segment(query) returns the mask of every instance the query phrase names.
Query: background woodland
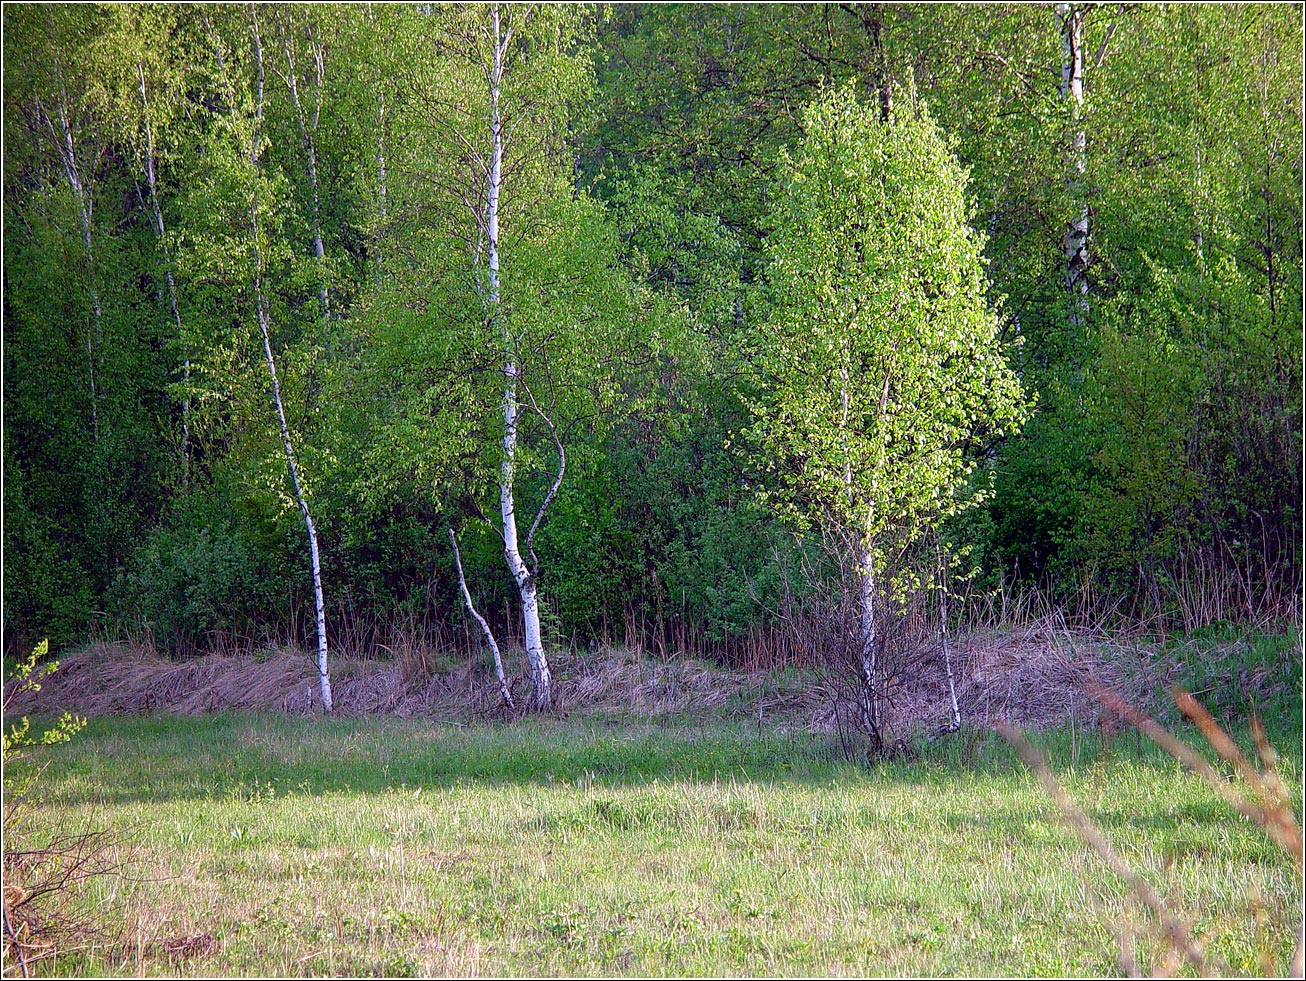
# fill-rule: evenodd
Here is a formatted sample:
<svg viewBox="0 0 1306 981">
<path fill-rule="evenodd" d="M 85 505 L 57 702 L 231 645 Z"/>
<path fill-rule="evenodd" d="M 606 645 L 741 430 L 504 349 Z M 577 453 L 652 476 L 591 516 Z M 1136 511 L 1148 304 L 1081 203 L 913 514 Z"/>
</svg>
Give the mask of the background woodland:
<svg viewBox="0 0 1306 981">
<path fill-rule="evenodd" d="M 833 614 L 857 599 L 863 539 L 839 534 L 840 473 L 873 469 L 845 440 L 799 436 L 842 377 L 845 409 L 878 383 L 871 363 L 786 355 L 832 305 L 847 245 L 860 233 L 930 277 L 921 302 L 955 287 L 980 300 L 957 339 L 981 337 L 989 380 L 952 405 L 942 499 L 905 463 L 871 551 L 886 580 L 872 613 L 887 622 L 945 576 L 954 616 L 1028 589 L 1068 608 L 1184 629 L 1293 612 L 1302 572 L 1302 11 L 1297 5 L 1026 5 L 232 6 L 28 4 L 4 7 L 4 634 L 7 653 L 127 635 L 181 656 L 289 640 L 313 648 L 319 607 L 331 648 L 378 648 L 403 629 L 448 646 L 481 643 L 458 583 L 452 530 L 470 597 L 499 639 L 523 644 L 525 586 L 537 591 L 542 648 L 623 643 L 748 665 L 799 659 Z M 913 119 L 911 159 L 938 159 L 907 205 L 870 188 L 915 188 L 884 162 Z M 847 223 L 929 207 L 953 236 L 927 240 Z M 818 215 L 801 190 L 834 175 L 862 210 Z M 937 434 L 942 359 L 909 404 L 922 414 L 911 432 Z M 506 509 L 515 513 L 518 566 L 504 562 Z"/>
</svg>

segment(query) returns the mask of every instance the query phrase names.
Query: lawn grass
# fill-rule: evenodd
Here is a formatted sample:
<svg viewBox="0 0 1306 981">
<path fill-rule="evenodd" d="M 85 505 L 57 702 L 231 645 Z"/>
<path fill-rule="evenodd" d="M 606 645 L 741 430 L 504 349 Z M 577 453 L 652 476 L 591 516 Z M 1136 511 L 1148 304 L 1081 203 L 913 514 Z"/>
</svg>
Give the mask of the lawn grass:
<svg viewBox="0 0 1306 981">
<path fill-rule="evenodd" d="M 631 720 L 595 713 L 500 723 L 367 718 L 329 719 L 229 713 L 207 717 L 95 718 L 72 743 L 49 752 L 41 804 L 30 819 L 48 828 L 109 827 L 131 851 L 130 877 L 92 879 L 71 911 L 95 920 L 103 941 L 42 962 L 41 974 L 258 975 L 1115 975 L 1123 931 L 1144 966 L 1159 966 L 1159 946 L 1121 884 L 1066 827 L 1032 778 L 991 732 L 963 732 L 926 748 L 919 758 L 869 767 L 847 764 L 830 738 L 763 727 L 721 714 Z M 1233 972 L 1283 971 L 1291 953 L 1302 899 L 1291 862 L 1172 759 L 1123 738 L 1104 749 L 1094 735 L 1053 732 L 1036 735 L 1068 789 L 1140 871 L 1191 918 L 1195 931 Z M 1282 764 L 1301 813 L 1300 725 Z"/>
</svg>

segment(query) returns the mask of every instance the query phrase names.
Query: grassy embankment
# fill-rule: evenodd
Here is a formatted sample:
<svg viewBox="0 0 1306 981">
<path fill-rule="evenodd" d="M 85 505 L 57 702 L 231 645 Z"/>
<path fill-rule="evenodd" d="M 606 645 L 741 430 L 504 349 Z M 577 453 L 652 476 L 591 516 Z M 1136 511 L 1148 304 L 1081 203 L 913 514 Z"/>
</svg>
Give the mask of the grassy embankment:
<svg viewBox="0 0 1306 981">
<path fill-rule="evenodd" d="M 36 820 L 58 828 L 108 827 L 134 848 L 128 878 L 96 878 L 80 900 L 105 933 L 101 943 L 42 962 L 41 974 L 775 974 L 1116 975 L 1122 933 L 1145 967 L 1158 965 L 1160 946 L 1124 887 L 1060 820 L 1032 778 L 993 733 L 964 732 L 929 747 L 919 759 L 866 769 L 845 764 L 830 737 L 788 732 L 718 709 L 710 713 L 634 719 L 584 713 L 504 724 L 383 718 L 314 720 L 265 714 L 99 719 L 51 755 Z M 1083 732 L 1038 735 L 1063 783 L 1132 863 L 1186 915 L 1212 954 L 1237 973 L 1282 972 L 1292 951 L 1301 900 L 1291 861 L 1168 756 L 1124 736 L 1107 746 Z M 1299 699 L 1289 694 L 1275 708 L 1271 729 L 1300 815 L 1302 758 Z M 1201 644 L 1189 644 L 1187 657 L 1217 679 Z"/>
</svg>

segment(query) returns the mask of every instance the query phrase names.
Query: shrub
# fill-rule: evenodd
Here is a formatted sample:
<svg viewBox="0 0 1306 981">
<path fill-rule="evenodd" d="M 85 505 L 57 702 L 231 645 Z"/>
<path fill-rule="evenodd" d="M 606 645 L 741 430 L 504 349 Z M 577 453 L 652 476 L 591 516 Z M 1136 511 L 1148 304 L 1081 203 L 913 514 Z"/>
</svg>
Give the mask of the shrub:
<svg viewBox="0 0 1306 981">
<path fill-rule="evenodd" d="M 87 876 L 114 871 L 116 866 L 105 860 L 112 843 L 106 833 L 50 834 L 25 822 L 44 767 L 35 765 L 26 752 L 32 747 L 65 743 L 86 725 L 86 720 L 66 712 L 38 736 L 26 715 L 3 731 L 2 754 L 3 782 L 4 883 L 3 892 L 3 955 L 6 975 L 16 961 L 22 976 L 28 976 L 30 964 L 55 954 L 61 932 L 58 911 L 68 908 L 64 891 Z M 45 661 L 49 642 L 44 640 L 26 658 L 18 662 L 5 679 L 3 707 L 6 716 L 19 695 L 40 691 L 40 679 L 48 676 L 58 668 L 58 661 Z"/>
</svg>

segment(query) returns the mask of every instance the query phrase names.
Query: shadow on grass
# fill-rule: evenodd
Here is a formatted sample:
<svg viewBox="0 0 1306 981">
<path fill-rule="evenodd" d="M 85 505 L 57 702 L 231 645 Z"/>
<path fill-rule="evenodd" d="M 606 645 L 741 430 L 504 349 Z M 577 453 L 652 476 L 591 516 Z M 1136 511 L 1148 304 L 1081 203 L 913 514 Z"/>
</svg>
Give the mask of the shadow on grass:
<svg viewBox="0 0 1306 981">
<path fill-rule="evenodd" d="M 1011 749 L 992 732 L 971 729 L 931 745 L 920 744 L 916 759 L 874 763 L 846 761 L 836 736 L 761 731 L 741 721 L 691 720 L 673 726 L 639 719 L 617 729 L 604 720 L 581 717 L 529 719 L 507 724 L 461 724 L 389 717 L 313 719 L 270 714 L 229 712 L 203 716 L 104 717 L 91 720 L 76 742 L 49 755 L 48 785 L 62 805 L 116 804 L 238 797 L 271 786 L 277 794 L 382 793 L 406 787 L 440 789 L 476 784 L 537 786 L 594 785 L 628 787 L 660 782 L 707 783 L 728 781 L 807 786 L 910 785 L 925 795 L 963 780 L 1005 777 L 1024 772 Z M 1175 768 L 1173 760 L 1150 747 L 1115 746 L 1051 731 L 1037 740 L 1058 769 L 1123 764 L 1133 780 L 1147 780 L 1147 770 Z M 1286 761 L 1285 772 L 1297 779 L 1300 757 Z"/>
</svg>

